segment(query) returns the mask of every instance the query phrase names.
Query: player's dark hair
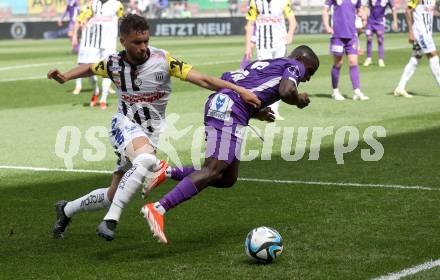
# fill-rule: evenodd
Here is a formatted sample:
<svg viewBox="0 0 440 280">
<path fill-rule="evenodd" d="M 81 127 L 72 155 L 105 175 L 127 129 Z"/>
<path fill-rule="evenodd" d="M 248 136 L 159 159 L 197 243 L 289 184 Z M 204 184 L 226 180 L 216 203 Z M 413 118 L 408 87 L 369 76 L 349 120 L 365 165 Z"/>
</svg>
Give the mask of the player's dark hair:
<svg viewBox="0 0 440 280">
<path fill-rule="evenodd" d="M 149 31 L 149 26 L 147 22 L 146 18 L 143 17 L 135 14 L 127 14 L 120 19 L 119 34 L 122 35 L 127 36 L 132 31 L 138 31 L 140 32 Z"/>
<path fill-rule="evenodd" d="M 301 45 L 293 50 L 289 56 L 291 58 L 293 58 L 303 62 L 304 63 L 310 65 L 315 71 L 318 69 L 319 65 L 320 64 L 319 59 L 315 52 L 309 47 L 305 45 Z"/>
</svg>

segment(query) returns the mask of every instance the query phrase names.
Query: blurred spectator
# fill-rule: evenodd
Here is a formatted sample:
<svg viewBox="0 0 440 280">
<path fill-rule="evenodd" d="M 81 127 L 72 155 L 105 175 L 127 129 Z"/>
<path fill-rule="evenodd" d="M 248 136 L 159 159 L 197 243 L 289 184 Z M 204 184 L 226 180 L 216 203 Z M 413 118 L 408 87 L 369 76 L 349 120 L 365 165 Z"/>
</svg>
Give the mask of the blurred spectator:
<svg viewBox="0 0 440 280">
<path fill-rule="evenodd" d="M 134 14 L 141 15 L 142 13 L 141 9 L 140 8 L 139 1 L 137 0 L 130 0 L 130 2 L 127 8 L 127 13 L 130 14 Z"/>
<path fill-rule="evenodd" d="M 237 16 L 238 12 L 238 0 L 228 0 L 229 6 L 229 12 L 231 17 L 236 16 Z"/>
</svg>

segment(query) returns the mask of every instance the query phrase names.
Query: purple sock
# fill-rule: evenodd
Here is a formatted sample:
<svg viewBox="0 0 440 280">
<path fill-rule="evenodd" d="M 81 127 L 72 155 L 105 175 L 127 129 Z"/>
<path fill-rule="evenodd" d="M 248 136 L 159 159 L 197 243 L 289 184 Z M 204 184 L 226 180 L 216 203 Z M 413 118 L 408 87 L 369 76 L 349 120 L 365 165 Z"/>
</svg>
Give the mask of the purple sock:
<svg viewBox="0 0 440 280">
<path fill-rule="evenodd" d="M 176 187 L 175 187 L 158 201 L 164 207 L 166 211 L 177 206 L 178 205 L 194 196 L 199 192 L 196 187 L 190 178 L 186 177 L 178 183 Z"/>
<path fill-rule="evenodd" d="M 383 59 L 384 57 L 384 35 L 382 34 L 378 34 L 378 54 L 380 59 Z"/>
<path fill-rule="evenodd" d="M 192 173 L 195 169 L 193 166 L 189 166 L 187 167 L 183 167 L 181 168 L 175 167 L 171 169 L 171 173 L 170 175 L 171 179 L 178 181 L 180 181 L 187 176 Z"/>
<path fill-rule="evenodd" d="M 350 66 L 350 78 L 352 82 L 353 89 L 357 89 L 360 88 L 359 70 L 358 65 L 353 65 L 355 66 Z"/>
<path fill-rule="evenodd" d="M 333 89 L 339 88 L 338 87 L 339 78 L 340 72 L 340 67 L 333 66 L 331 71 L 331 75 L 332 85 Z"/>
<path fill-rule="evenodd" d="M 372 38 L 373 37 L 369 36 L 367 38 L 367 57 L 370 58 L 371 58 L 372 54 Z"/>
</svg>

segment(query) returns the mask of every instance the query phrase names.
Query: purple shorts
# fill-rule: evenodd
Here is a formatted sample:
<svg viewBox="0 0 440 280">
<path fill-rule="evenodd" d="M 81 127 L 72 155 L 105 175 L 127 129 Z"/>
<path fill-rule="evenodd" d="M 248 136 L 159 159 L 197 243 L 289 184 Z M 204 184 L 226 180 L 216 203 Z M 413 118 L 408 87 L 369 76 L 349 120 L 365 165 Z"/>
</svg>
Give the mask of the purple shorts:
<svg viewBox="0 0 440 280">
<path fill-rule="evenodd" d="M 358 46 L 358 38 L 331 38 L 330 45 L 330 54 L 337 56 L 342 56 L 344 53 L 348 55 L 351 54 L 357 54 L 358 52 L 357 48 Z"/>
<path fill-rule="evenodd" d="M 366 36 L 370 36 L 374 33 L 380 34 L 384 34 L 384 32 L 385 28 L 383 24 L 375 22 L 367 22 L 367 24 L 365 28 L 365 32 Z"/>
<path fill-rule="evenodd" d="M 248 116 L 238 109 L 237 99 L 231 98 L 228 94 L 222 93 L 217 93 L 210 96 L 205 106 L 205 112 L 204 116 L 206 148 L 205 157 L 207 158 L 211 157 L 229 163 L 240 160 L 241 147 L 245 132 L 246 126 L 242 122 L 248 120 Z"/>
</svg>

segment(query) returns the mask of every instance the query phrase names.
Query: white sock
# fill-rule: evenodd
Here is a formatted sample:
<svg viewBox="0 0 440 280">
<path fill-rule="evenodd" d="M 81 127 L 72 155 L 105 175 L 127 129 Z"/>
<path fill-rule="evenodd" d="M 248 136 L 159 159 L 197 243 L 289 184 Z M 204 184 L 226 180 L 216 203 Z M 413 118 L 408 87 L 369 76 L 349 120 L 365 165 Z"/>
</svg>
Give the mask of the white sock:
<svg viewBox="0 0 440 280">
<path fill-rule="evenodd" d="M 102 83 L 102 93 L 101 97 L 100 102 L 107 102 L 107 98 L 110 86 L 111 86 L 111 80 L 107 78 L 103 78 Z"/>
<path fill-rule="evenodd" d="M 155 202 L 154 205 L 155 210 L 161 214 L 162 215 L 164 215 L 166 213 L 166 209 L 159 203 L 161 202 Z"/>
<path fill-rule="evenodd" d="M 339 95 L 340 93 L 338 88 L 334 88 L 336 89 L 333 89 L 333 95 Z"/>
<path fill-rule="evenodd" d="M 414 57 L 411 57 L 408 63 L 405 67 L 400 80 L 399 83 L 398 88 L 401 89 L 405 89 L 407 83 L 414 73 L 416 69 L 418 63 L 418 59 Z"/>
<path fill-rule="evenodd" d="M 81 78 L 77 78 L 75 81 L 75 88 L 82 88 L 82 79 Z"/>
<path fill-rule="evenodd" d="M 64 211 L 67 217 L 71 217 L 75 214 L 79 212 L 86 211 L 93 211 L 109 207 L 111 203 L 107 195 L 108 188 L 100 188 L 102 189 L 97 189 L 84 196 L 72 201 L 68 202 L 65 207 Z"/>
<path fill-rule="evenodd" d="M 354 89 L 354 94 L 356 95 L 360 95 L 361 94 L 361 90 L 358 88 L 356 89 Z"/>
<path fill-rule="evenodd" d="M 104 220 L 112 220 L 119 221 L 121 215 L 124 207 L 131 201 L 133 195 L 137 192 L 139 188 L 142 184 L 144 179 L 151 171 L 155 167 L 156 163 L 156 156 L 152 154 L 148 154 L 144 153 L 137 156 L 133 161 L 133 167 L 126 172 L 121 180 L 119 184 L 112 203 L 108 212 L 104 218 Z"/>
<path fill-rule="evenodd" d="M 439 57 L 437 56 L 435 56 L 429 59 L 429 63 L 432 73 L 438 84 L 440 87 L 440 72 Z"/>
<path fill-rule="evenodd" d="M 279 107 L 280 101 L 278 101 L 270 105 L 270 107 L 274 113 L 275 115 L 279 115 Z"/>
<path fill-rule="evenodd" d="M 90 82 L 92 89 L 93 87 L 94 93 L 95 95 L 99 94 L 99 88 L 97 83 L 98 79 L 96 75 L 92 76 L 89 77 L 89 82 Z"/>
</svg>

